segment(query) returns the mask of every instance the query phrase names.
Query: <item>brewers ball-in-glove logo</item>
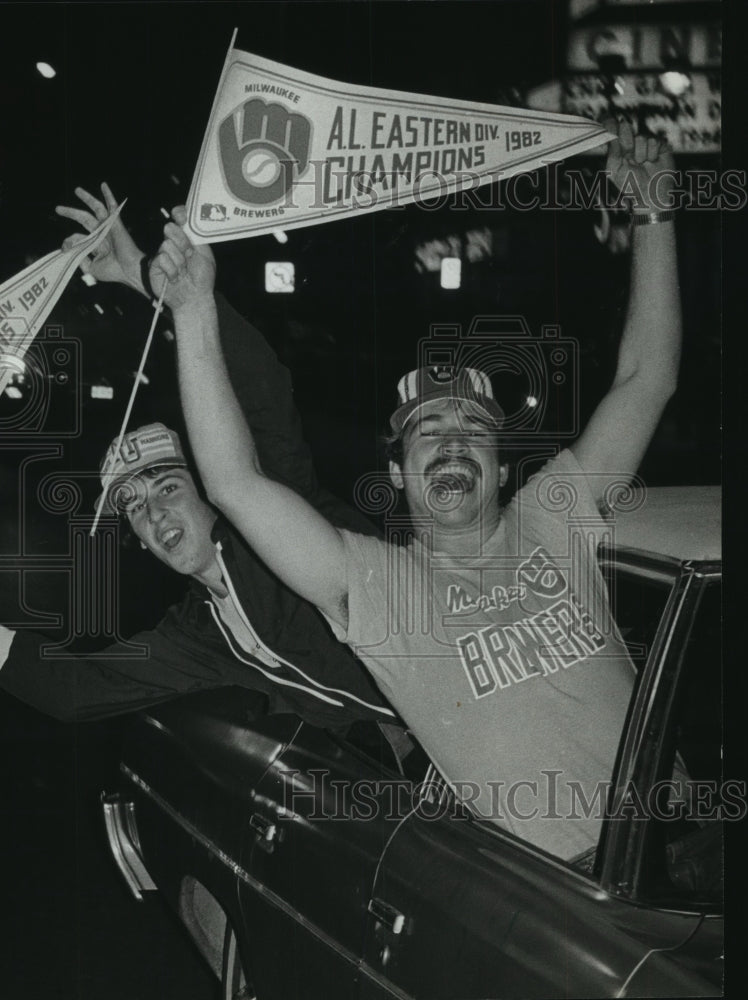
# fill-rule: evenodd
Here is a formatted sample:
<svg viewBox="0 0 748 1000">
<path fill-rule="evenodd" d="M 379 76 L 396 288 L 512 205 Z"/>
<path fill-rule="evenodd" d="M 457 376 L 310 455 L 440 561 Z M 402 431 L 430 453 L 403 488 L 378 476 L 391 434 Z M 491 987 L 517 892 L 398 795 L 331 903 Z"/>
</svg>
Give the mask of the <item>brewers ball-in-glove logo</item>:
<svg viewBox="0 0 748 1000">
<path fill-rule="evenodd" d="M 290 112 L 282 105 L 253 98 L 234 109 L 222 122 L 218 131 L 220 156 L 225 181 L 233 196 L 243 202 L 256 205 L 266 205 L 285 197 L 295 181 L 307 167 L 311 140 L 311 121 L 300 113 Z"/>
</svg>

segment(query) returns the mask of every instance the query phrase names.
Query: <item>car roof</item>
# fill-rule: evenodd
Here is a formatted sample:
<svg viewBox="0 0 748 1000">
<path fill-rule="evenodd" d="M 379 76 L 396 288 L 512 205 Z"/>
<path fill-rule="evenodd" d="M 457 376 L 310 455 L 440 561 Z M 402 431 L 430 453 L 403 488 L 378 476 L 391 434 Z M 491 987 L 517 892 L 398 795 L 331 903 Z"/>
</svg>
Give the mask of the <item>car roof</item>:
<svg viewBox="0 0 748 1000">
<path fill-rule="evenodd" d="M 681 561 L 712 561 L 721 559 L 721 488 L 717 486 L 680 486 L 676 487 L 657 487 L 634 491 L 630 498 L 626 498 L 626 510 L 615 512 L 614 544 L 619 548 L 630 548 L 671 557 Z"/>
</svg>

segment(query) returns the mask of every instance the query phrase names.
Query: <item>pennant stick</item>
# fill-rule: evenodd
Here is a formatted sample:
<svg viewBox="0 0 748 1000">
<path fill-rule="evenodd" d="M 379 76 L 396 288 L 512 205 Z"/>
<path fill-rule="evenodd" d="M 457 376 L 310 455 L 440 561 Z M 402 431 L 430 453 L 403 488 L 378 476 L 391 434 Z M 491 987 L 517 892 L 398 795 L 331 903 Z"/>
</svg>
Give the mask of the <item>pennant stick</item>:
<svg viewBox="0 0 748 1000">
<path fill-rule="evenodd" d="M 150 348 L 158 319 L 160 313 L 168 281 L 166 277 L 157 303 L 155 307 L 150 329 L 142 354 L 139 366 L 123 419 L 116 445 L 115 452 L 119 452 L 127 427 Z M 93 536 L 96 530 L 106 498 L 108 488 L 105 485 L 96 510 L 94 521 L 89 535 Z"/>
</svg>

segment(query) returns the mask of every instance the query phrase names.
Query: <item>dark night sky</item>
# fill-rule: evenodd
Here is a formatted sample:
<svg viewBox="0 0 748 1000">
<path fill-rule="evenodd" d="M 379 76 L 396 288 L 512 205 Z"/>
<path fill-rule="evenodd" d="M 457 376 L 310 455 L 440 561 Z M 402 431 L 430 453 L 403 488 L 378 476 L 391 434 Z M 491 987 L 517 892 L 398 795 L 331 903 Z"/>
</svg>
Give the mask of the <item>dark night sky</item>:
<svg viewBox="0 0 748 1000">
<path fill-rule="evenodd" d="M 4 43 L 0 77 L 2 136 L 0 171 L 0 279 L 58 246 L 71 227 L 53 214 L 54 204 L 72 204 L 77 183 L 96 191 L 104 178 L 127 203 L 126 220 L 143 249 L 156 249 L 163 221 L 158 208 L 184 202 L 231 32 L 238 26 L 237 47 L 337 80 L 506 104 L 513 90 L 541 84 L 564 73 L 566 6 L 556 0 L 442 3 L 6 4 L 1 7 Z M 396 377 L 417 364 L 417 344 L 434 322 L 467 324 L 478 314 L 522 314 L 534 332 L 548 322 L 579 342 L 582 416 L 588 413 L 610 380 L 625 295 L 627 260 L 612 257 L 594 241 L 590 212 L 456 211 L 448 204 L 434 212 L 413 206 L 291 232 L 283 248 L 270 236 L 218 245 L 219 284 L 238 308 L 262 328 L 294 375 L 297 398 L 323 479 L 348 495 L 357 477 L 378 463 L 377 441 L 392 405 Z M 679 234 L 686 325 L 681 391 L 667 413 L 643 470 L 650 483 L 714 482 L 719 478 L 720 222 L 716 212 L 682 213 Z M 147 305 L 127 290 L 103 286 L 88 289 L 76 276 L 50 318 L 81 343 L 83 408 L 80 432 L 65 439 L 60 468 L 94 470 L 104 446 L 117 432 L 149 323 Z M 440 290 L 436 274 L 416 274 L 413 251 L 419 242 L 485 226 L 492 230 L 497 251 L 493 259 L 466 268 L 459 292 Z M 157 335 L 131 425 L 158 418 L 179 424 L 172 345 Z M 264 262 L 291 258 L 297 268 L 297 293 L 275 297 L 264 292 Z M 68 420 L 70 390 L 56 392 L 47 425 Z M 114 401 L 91 401 L 88 386 L 104 377 L 115 387 Z M 59 70 L 55 80 L 43 80 L 33 67 L 42 58 Z M 692 157 L 677 166 L 717 168 L 716 157 Z M 11 460 L 2 500 L 15 496 L 15 471 Z M 64 531 L 64 518 L 59 518 L 41 536 L 50 539 Z M 10 414 L 8 399 L 2 398 L 0 419 Z M 87 502 L 96 496 L 95 482 L 88 482 Z M 705 5 L 685 4 L 682 17 Z M 501 391 L 521 393 L 523 386 L 508 386 Z"/>
</svg>

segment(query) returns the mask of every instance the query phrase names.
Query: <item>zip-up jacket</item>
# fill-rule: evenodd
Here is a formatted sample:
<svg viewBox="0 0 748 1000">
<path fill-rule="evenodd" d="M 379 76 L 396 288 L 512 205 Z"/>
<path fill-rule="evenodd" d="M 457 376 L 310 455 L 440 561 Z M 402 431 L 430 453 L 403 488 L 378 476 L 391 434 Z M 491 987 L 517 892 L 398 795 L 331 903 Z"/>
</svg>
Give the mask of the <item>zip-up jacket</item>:
<svg viewBox="0 0 748 1000">
<path fill-rule="evenodd" d="M 29 630 L 0 631 L 0 687 L 51 716 L 64 720 L 96 719 L 132 711 L 185 694 L 234 684 L 266 694 L 270 712 L 291 711 L 314 725 L 338 727 L 363 717 L 392 722 L 394 714 L 351 649 L 336 640 L 318 610 L 281 583 L 229 525 L 219 518 L 212 535 L 227 588 L 246 627 L 262 652 L 259 657 L 245 650 L 222 620 L 208 590 L 194 580 L 184 600 L 171 608 L 155 628 L 132 635 L 127 644 L 112 644 L 93 656 L 46 658 L 40 648 L 50 640 Z M 260 333 L 217 296 L 222 344 L 234 387 L 254 435 L 264 468 L 270 475 L 302 494 L 335 525 L 371 535 L 377 531 L 360 513 L 319 487 L 293 402 L 290 377 Z"/>
</svg>

